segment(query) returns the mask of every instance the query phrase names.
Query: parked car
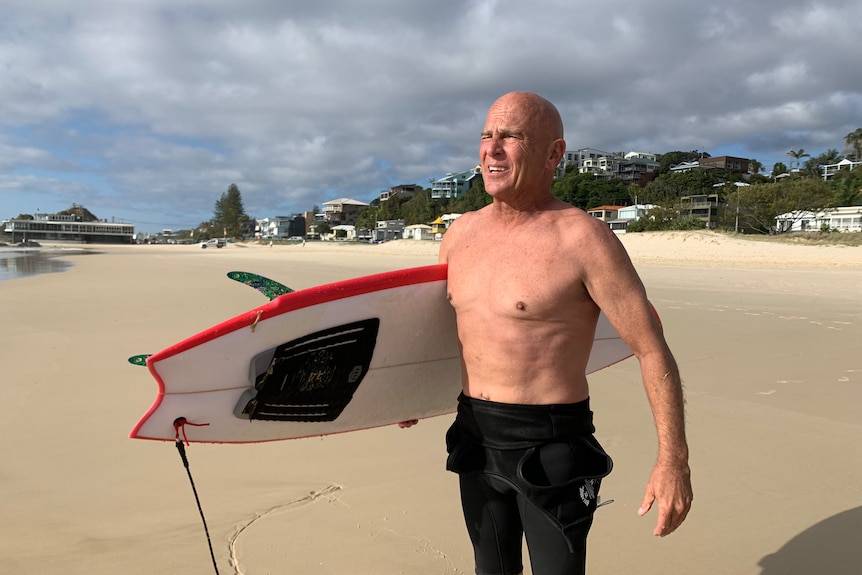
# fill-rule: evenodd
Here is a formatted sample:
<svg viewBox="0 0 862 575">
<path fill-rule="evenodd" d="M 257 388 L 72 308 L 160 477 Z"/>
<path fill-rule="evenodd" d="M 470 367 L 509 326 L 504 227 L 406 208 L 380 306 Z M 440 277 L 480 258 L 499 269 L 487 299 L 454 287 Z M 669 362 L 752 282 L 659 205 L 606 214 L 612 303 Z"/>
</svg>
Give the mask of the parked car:
<svg viewBox="0 0 862 575">
<path fill-rule="evenodd" d="M 207 249 L 205 248 L 209 247 L 223 248 L 226 244 L 225 240 L 221 238 L 215 238 L 203 241 L 200 244 L 202 249 Z"/>
</svg>

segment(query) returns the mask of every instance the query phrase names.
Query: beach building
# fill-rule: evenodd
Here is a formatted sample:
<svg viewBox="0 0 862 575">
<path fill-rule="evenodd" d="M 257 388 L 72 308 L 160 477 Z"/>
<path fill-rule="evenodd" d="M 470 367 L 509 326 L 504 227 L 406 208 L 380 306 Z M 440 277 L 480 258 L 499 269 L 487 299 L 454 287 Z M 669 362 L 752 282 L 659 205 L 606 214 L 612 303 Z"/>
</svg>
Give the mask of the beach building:
<svg viewBox="0 0 862 575">
<path fill-rule="evenodd" d="M 656 154 L 642 152 L 632 151 L 616 162 L 616 176 L 623 181 L 629 183 L 635 183 L 643 185 L 654 179 L 660 166 Z"/>
<path fill-rule="evenodd" d="M 719 194 L 698 194 L 696 195 L 684 196 L 680 198 L 679 216 L 684 217 L 693 217 L 704 221 L 706 228 L 714 229 L 717 224 L 719 208 L 721 201 Z"/>
<path fill-rule="evenodd" d="M 701 158 L 695 161 L 682 162 L 668 168 L 672 172 L 689 172 L 695 169 L 723 169 L 730 173 L 749 174 L 749 159 L 729 156 L 716 156 L 718 157 Z"/>
<path fill-rule="evenodd" d="M 348 198 L 341 198 L 324 203 L 324 212 L 325 221 L 332 226 L 347 225 L 355 225 L 358 218 L 363 208 L 368 207 L 367 203 Z"/>
<path fill-rule="evenodd" d="M 845 206 L 825 209 L 816 212 L 808 211 L 793 211 L 776 216 L 776 231 L 780 233 L 809 232 L 817 232 L 822 230 L 842 232 L 862 232 L 862 206 Z"/>
<path fill-rule="evenodd" d="M 628 224 L 638 220 L 645 216 L 647 212 L 655 207 L 653 204 L 634 204 L 636 205 L 622 207 L 617 211 L 616 218 L 607 221 L 609 228 L 617 235 L 626 233 Z"/>
<path fill-rule="evenodd" d="M 776 233 L 787 233 L 811 231 L 818 231 L 817 216 L 816 212 L 796 210 L 796 211 L 789 212 L 776 216 Z"/>
<path fill-rule="evenodd" d="M 616 219 L 619 210 L 625 206 L 612 206 L 606 205 L 604 206 L 600 206 L 586 210 L 589 215 L 605 222 Z"/>
<path fill-rule="evenodd" d="M 435 236 L 432 226 L 423 224 L 416 224 L 404 227 L 404 239 L 427 240 L 433 240 Z"/>
<path fill-rule="evenodd" d="M 862 206 L 846 206 L 840 207 L 830 208 L 822 210 L 817 213 L 817 229 L 824 228 L 841 232 L 862 232 Z"/>
<path fill-rule="evenodd" d="M 835 164 L 822 165 L 820 168 L 822 172 L 822 177 L 824 181 L 831 179 L 836 174 L 841 170 L 844 169 L 851 171 L 855 168 L 862 166 L 862 161 L 854 161 L 846 158 Z"/>
<path fill-rule="evenodd" d="M 135 232 L 133 224 L 102 221 L 83 221 L 80 216 L 72 214 L 68 215 L 60 214 L 36 214 L 33 219 L 11 219 L 3 221 L 3 230 L 6 234 L 10 234 L 12 243 L 30 240 L 37 241 L 54 241 L 84 243 L 108 243 L 129 244 L 134 243 Z"/>
<path fill-rule="evenodd" d="M 462 197 L 470 188 L 477 177 L 481 177 L 481 167 L 477 166 L 467 171 L 455 174 L 451 173 L 437 180 L 432 181 L 431 196 L 432 199 L 456 199 Z"/>
<path fill-rule="evenodd" d="M 376 228 L 373 233 L 371 239 L 377 242 L 401 239 L 405 230 L 405 221 L 400 219 L 398 220 L 378 220 L 376 223 Z"/>
<path fill-rule="evenodd" d="M 306 220 L 304 216 L 299 214 L 295 214 L 290 216 L 277 216 L 273 218 L 264 218 L 256 221 L 256 225 L 254 233 L 255 237 L 263 239 L 275 239 L 293 237 L 304 237 L 306 233 Z"/>
<path fill-rule="evenodd" d="M 408 185 L 401 185 L 392 187 L 385 191 L 381 192 L 379 198 L 381 202 L 388 200 L 395 197 L 400 197 L 405 199 L 409 199 L 415 196 L 418 192 L 423 191 L 421 187 L 415 184 L 410 184 Z"/>
</svg>

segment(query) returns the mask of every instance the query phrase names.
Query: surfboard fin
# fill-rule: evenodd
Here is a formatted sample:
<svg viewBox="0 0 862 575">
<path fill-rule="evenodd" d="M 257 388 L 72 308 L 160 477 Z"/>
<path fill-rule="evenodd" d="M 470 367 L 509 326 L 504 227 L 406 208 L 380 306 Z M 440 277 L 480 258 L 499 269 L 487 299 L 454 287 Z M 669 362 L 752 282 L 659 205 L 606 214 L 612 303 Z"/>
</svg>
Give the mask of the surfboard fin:
<svg viewBox="0 0 862 575">
<path fill-rule="evenodd" d="M 260 292 L 270 300 L 272 300 L 282 295 L 293 292 L 294 290 L 276 281 L 255 273 L 239 271 L 232 271 L 227 273 L 228 278 L 253 288 Z"/>
<path fill-rule="evenodd" d="M 141 366 L 146 366 L 146 362 L 147 358 L 153 354 L 139 354 L 141 355 L 136 355 L 128 358 L 128 362 L 134 365 Z"/>
<path fill-rule="evenodd" d="M 249 272 L 233 271 L 227 274 L 228 278 L 253 288 L 260 292 L 270 300 L 272 300 L 282 295 L 293 292 L 294 290 L 276 281 L 261 275 Z M 151 354 L 140 354 L 128 358 L 128 362 L 134 365 L 141 366 L 146 366 L 146 360 Z"/>
</svg>

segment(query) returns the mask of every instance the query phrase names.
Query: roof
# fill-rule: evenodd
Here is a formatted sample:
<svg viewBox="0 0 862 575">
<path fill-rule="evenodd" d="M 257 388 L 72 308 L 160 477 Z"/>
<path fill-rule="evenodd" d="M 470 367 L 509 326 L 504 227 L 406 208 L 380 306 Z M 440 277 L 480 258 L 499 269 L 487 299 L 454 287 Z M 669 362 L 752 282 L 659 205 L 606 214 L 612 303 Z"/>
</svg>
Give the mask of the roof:
<svg viewBox="0 0 862 575">
<path fill-rule="evenodd" d="M 360 201 L 348 198 L 340 198 L 338 199 L 329 201 L 324 203 L 324 205 L 349 205 L 368 206 L 368 204 Z"/>
<path fill-rule="evenodd" d="M 627 206 L 617 206 L 605 205 L 587 209 L 587 212 L 603 210 L 601 211 L 617 211 Z"/>
</svg>

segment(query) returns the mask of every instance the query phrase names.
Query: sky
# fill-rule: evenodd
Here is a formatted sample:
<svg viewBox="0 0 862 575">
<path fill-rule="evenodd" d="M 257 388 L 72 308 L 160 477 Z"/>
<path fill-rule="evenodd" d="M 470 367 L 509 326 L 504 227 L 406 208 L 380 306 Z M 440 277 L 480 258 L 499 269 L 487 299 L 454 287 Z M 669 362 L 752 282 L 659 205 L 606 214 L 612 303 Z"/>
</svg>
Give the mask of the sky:
<svg viewBox="0 0 862 575">
<path fill-rule="evenodd" d="M 590 147 L 612 152 L 693 150 L 758 159 L 770 173 L 775 162 L 790 163 L 787 151 L 802 149 L 815 156 L 829 149 L 844 150 L 845 135 L 862 126 L 861 2 L 857 0 L 726 0 L 717 4 L 675 0 L 585 2 L 580 0 L 169 0 L 4 0 L 0 29 L 0 219 L 84 206 L 101 219 L 134 223 L 139 233 L 193 228 L 212 217 L 215 202 L 234 183 L 240 188 L 246 212 L 256 219 L 301 212 L 342 196 L 368 202 L 393 185 L 418 184 L 477 166 L 479 138 L 489 104 L 513 89 L 537 92 L 557 105 L 563 118 L 568 150 Z"/>
</svg>

